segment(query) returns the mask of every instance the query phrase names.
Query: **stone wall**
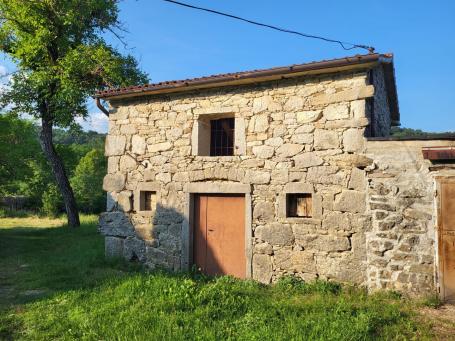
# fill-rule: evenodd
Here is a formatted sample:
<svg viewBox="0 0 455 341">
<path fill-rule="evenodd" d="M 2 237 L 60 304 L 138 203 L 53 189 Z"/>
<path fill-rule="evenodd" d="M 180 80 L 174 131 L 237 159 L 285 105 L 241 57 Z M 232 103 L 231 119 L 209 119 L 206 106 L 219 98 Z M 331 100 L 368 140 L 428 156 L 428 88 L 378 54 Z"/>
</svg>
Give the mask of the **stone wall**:
<svg viewBox="0 0 455 341">
<path fill-rule="evenodd" d="M 436 282 L 437 253 L 436 204 L 438 199 L 435 190 L 435 176 L 455 176 L 455 165 L 434 165 L 429 161 L 422 158 L 422 147 L 443 146 L 455 146 L 455 141 L 434 141 L 367 141 L 366 155 L 374 159 L 374 165 L 367 168 L 368 184 L 368 208 L 367 212 L 372 218 L 372 229 L 366 233 L 368 273 L 368 287 L 373 288 L 384 288 L 405 291 L 418 294 L 434 292 Z"/>
<path fill-rule="evenodd" d="M 365 98 L 373 96 L 373 86 L 367 84 L 367 71 L 309 78 L 297 78 L 253 85 L 195 91 L 190 93 L 165 95 L 113 102 L 106 145 L 108 160 L 108 173 L 104 181 L 104 188 L 108 193 L 107 212 L 100 216 L 100 229 L 106 236 L 106 254 L 141 260 L 151 267 L 163 267 L 178 270 L 184 268 L 182 261 L 183 244 L 182 223 L 189 218 L 184 215 L 187 202 L 186 184 L 193 182 L 203 182 L 231 184 L 246 184 L 251 187 L 253 244 L 252 268 L 253 278 L 268 284 L 284 274 L 293 274 L 305 279 L 331 279 L 362 284 L 373 283 L 372 275 L 367 276 L 367 258 L 366 237 L 372 228 L 370 214 L 366 212 L 367 186 L 365 168 L 372 164 L 372 160 L 364 155 L 366 144 L 363 132 L 368 123 L 365 112 Z M 200 156 L 199 122 L 204 119 L 229 115 L 236 118 L 236 155 L 228 157 Z M 287 218 L 283 211 L 283 194 L 297 187 L 313 194 L 313 218 Z M 134 210 L 133 200 L 137 200 L 137 188 L 148 185 L 158 189 L 158 206 L 155 215 L 148 215 Z"/>
</svg>

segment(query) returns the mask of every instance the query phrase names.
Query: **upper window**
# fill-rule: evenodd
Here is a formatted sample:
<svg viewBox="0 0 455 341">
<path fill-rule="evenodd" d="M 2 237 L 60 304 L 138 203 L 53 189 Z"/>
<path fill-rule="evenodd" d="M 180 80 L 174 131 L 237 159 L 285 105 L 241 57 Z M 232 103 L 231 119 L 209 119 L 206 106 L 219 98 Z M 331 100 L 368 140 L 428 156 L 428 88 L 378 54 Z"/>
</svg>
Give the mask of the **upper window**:
<svg viewBox="0 0 455 341">
<path fill-rule="evenodd" d="M 210 120 L 210 156 L 230 156 L 234 155 L 234 138 L 235 122 L 234 118 L 224 118 L 220 119 Z"/>
<path fill-rule="evenodd" d="M 220 114 L 208 114 L 200 115 L 193 125 L 191 138 L 192 150 L 192 155 L 205 156 L 221 157 L 225 156 L 229 157 L 237 155 L 244 155 L 246 152 L 245 120 L 239 117 L 235 118 L 233 113 L 222 113 Z"/>
</svg>

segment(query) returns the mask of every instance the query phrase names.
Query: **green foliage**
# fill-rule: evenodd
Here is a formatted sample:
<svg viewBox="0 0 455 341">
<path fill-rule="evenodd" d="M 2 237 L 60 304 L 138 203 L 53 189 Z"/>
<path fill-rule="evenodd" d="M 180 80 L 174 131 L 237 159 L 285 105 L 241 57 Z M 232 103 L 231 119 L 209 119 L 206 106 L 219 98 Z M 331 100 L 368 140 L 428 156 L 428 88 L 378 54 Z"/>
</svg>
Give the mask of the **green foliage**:
<svg viewBox="0 0 455 341">
<path fill-rule="evenodd" d="M 49 165 L 47 163 L 41 153 L 38 153 L 35 159 L 28 163 L 28 166 L 30 170 L 30 175 L 22 179 L 21 180 L 21 185 L 16 194 L 24 195 L 30 198 L 31 208 L 38 209 L 38 210 L 42 208 L 42 198 L 43 194 L 47 189 L 50 184 L 54 184 L 54 180 L 53 180 Z"/>
<path fill-rule="evenodd" d="M 71 179 L 71 183 L 79 206 L 84 212 L 91 213 L 101 212 L 105 206 L 106 200 L 102 187 L 103 178 L 106 173 L 106 160 L 102 151 L 98 149 L 93 149 L 80 159 L 80 160 L 74 171 L 74 175 Z"/>
<path fill-rule="evenodd" d="M 228 277 L 209 279 L 186 274 L 173 274 L 162 272 L 145 273 L 118 260 L 105 261 L 103 240 L 96 230 L 96 217 L 92 217 L 77 231 L 70 231 L 64 228 L 0 228 L 0 266 L 3 276 L 13 287 L 13 293 L 3 304 L 3 315 L 0 300 L 0 338 L 32 340 L 74 339 L 97 340 L 277 340 L 413 340 L 423 340 L 432 338 L 429 324 L 417 319 L 415 302 L 381 292 L 369 296 L 365 290 L 333 283 L 319 282 L 304 283 L 298 280 L 283 279 L 277 285 L 267 286 L 251 281 L 243 281 Z"/>
<path fill-rule="evenodd" d="M 318 280 L 307 283 L 301 279 L 294 276 L 283 276 L 276 282 L 275 287 L 279 290 L 283 290 L 289 292 L 291 291 L 309 294 L 310 293 L 315 293 L 332 294 L 336 295 L 340 293 L 342 288 L 340 284 L 335 282 L 322 281 Z"/>
<path fill-rule="evenodd" d="M 29 197 L 27 208 L 32 210 L 50 214 L 54 216 L 61 213 L 64 207 L 59 196 L 56 192 L 55 182 L 50 168 L 40 149 L 38 141 L 38 128 L 29 120 L 21 119 L 8 115 L 0 115 L 0 195 L 17 195 Z M 102 181 L 106 168 L 106 162 L 103 155 L 105 135 L 94 132 L 84 132 L 78 129 L 65 130 L 61 129 L 54 129 L 57 143 L 55 147 L 64 162 L 66 172 L 69 177 L 73 177 L 72 183 L 76 186 L 74 190 L 78 198 L 82 200 L 80 206 L 83 212 L 100 212 L 103 208 L 104 202 L 104 193 L 102 189 Z M 15 214 L 10 211 L 9 215 Z"/>
<path fill-rule="evenodd" d="M 57 217 L 61 211 L 63 205 L 62 198 L 55 184 L 49 184 L 48 187 L 42 196 L 42 209 L 44 214 L 51 217 Z"/>
<path fill-rule="evenodd" d="M 33 124 L 29 121 L 23 120 L 7 115 L 0 115 L 0 195 L 14 194 L 17 193 L 20 187 L 20 180 L 32 175 L 29 165 L 40 151 L 40 148 Z"/>
<path fill-rule="evenodd" d="M 426 132 L 419 129 L 404 128 L 398 127 L 392 127 L 391 132 L 391 136 L 396 137 L 417 137 L 436 138 L 445 136 L 450 135 L 455 135 L 455 132 L 448 132 L 436 133 Z"/>
<path fill-rule="evenodd" d="M 15 211 L 5 210 L 7 209 L 0 208 L 0 218 L 24 218 L 29 216 L 31 214 L 27 211 L 21 210 Z"/>
<path fill-rule="evenodd" d="M 7 90 L 2 95 L 3 106 L 8 105 L 11 112 L 20 113 L 25 112 L 38 118 L 44 117 L 51 120 L 55 126 L 70 127 L 74 125 L 74 118 L 78 116 L 84 117 L 88 114 L 85 102 L 95 91 L 107 87 L 124 86 L 147 82 L 147 76 L 138 70 L 136 62 L 132 56 L 122 56 L 104 41 L 101 34 L 107 31 L 114 32 L 122 28 L 118 19 L 118 1 L 112 0 L 46 0 L 40 1 L 0 0 L 0 49 L 11 58 L 18 68 L 13 75 Z"/>
</svg>

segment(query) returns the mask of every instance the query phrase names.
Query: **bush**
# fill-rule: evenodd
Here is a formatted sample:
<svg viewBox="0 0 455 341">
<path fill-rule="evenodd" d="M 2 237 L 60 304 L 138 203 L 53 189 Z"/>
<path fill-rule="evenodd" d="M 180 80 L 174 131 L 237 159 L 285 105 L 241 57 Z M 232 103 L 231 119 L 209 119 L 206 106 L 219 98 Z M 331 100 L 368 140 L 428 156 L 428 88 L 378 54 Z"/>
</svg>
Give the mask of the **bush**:
<svg viewBox="0 0 455 341">
<path fill-rule="evenodd" d="M 103 178 L 106 172 L 106 161 L 102 151 L 99 149 L 93 149 L 81 158 L 75 170 L 74 175 L 71 179 L 71 183 L 78 203 L 79 208 L 82 212 L 91 213 L 98 213 L 102 211 L 105 205 L 105 196 L 102 187 Z"/>
<path fill-rule="evenodd" d="M 42 197 L 42 210 L 45 215 L 52 217 L 57 217 L 62 211 L 63 207 L 63 203 L 61 195 L 57 188 L 55 184 L 50 184 L 47 188 Z"/>
</svg>

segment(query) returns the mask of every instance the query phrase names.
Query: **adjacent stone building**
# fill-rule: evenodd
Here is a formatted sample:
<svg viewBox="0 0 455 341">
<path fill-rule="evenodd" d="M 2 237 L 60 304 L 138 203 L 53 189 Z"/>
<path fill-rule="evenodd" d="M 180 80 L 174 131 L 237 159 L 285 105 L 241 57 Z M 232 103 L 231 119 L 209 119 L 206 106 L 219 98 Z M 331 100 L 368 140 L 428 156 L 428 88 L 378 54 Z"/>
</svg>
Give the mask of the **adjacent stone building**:
<svg viewBox="0 0 455 341">
<path fill-rule="evenodd" d="M 104 180 L 104 188 L 108 193 L 107 210 L 100 216 L 100 230 L 106 237 L 106 256 L 121 256 L 143 262 L 152 268 L 161 267 L 178 271 L 196 267 L 209 274 L 228 274 L 269 283 L 285 275 L 293 275 L 307 280 L 322 279 L 356 283 L 372 289 L 389 288 L 420 294 L 442 290 L 442 296 L 450 299 L 455 290 L 450 284 L 452 253 L 442 248 L 445 240 L 441 233 L 441 216 L 447 217 L 444 230 L 455 230 L 454 218 L 449 215 L 455 208 L 455 185 L 451 185 L 455 170 L 450 161 L 454 140 L 393 141 L 389 138 L 390 126 L 400 124 L 392 55 L 386 54 L 370 54 L 327 61 L 111 90 L 98 93 L 96 97 L 110 101 L 109 132 L 106 141 L 108 172 Z M 442 212 L 439 187 L 446 182 L 444 205 L 453 208 Z"/>
</svg>

